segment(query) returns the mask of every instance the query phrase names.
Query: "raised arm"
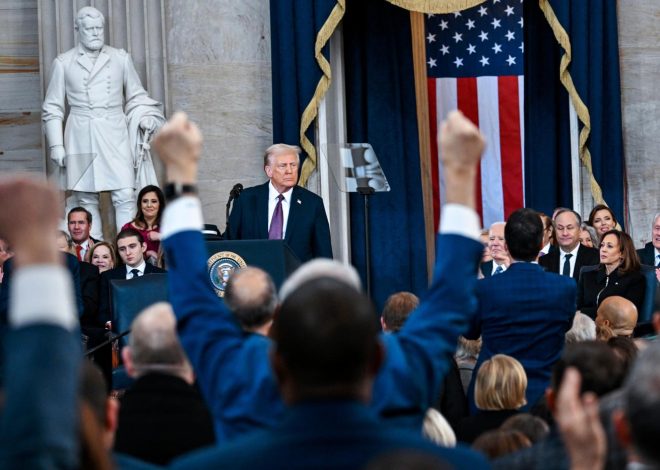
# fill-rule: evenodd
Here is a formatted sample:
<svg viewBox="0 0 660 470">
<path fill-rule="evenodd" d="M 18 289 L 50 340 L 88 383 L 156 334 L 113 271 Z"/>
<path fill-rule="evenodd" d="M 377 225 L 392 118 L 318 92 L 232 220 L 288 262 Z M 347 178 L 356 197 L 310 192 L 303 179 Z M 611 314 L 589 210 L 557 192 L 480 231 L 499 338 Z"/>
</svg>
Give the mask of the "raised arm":
<svg viewBox="0 0 660 470">
<path fill-rule="evenodd" d="M 0 212 L 0 237 L 7 239 L 15 250 L 14 269 L 9 309 L 9 328 L 3 340 L 5 365 L 4 400 L 0 421 L 0 468 L 78 468 L 78 376 L 81 357 L 76 309 L 71 276 L 62 265 L 62 259 L 54 241 L 60 212 L 57 192 L 44 183 L 26 179 L 15 179 L 0 183 L 0 198 L 3 202 Z"/>
</svg>

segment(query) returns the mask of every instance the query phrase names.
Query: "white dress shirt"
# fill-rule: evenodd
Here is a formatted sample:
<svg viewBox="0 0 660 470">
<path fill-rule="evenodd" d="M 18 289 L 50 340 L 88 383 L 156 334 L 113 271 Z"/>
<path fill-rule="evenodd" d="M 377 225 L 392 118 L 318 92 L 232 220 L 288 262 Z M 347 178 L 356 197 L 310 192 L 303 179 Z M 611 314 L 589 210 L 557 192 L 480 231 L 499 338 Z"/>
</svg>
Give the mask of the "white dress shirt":
<svg viewBox="0 0 660 470">
<path fill-rule="evenodd" d="M 278 197 L 280 193 L 275 189 L 271 181 L 268 186 L 269 188 L 268 217 L 268 228 L 270 231 L 270 226 L 272 219 L 273 214 L 278 201 Z M 281 194 L 285 197 L 282 201 L 282 205 L 283 223 L 282 232 L 283 236 L 286 234 L 287 224 L 290 206 L 293 187 L 292 188 Z"/>
<path fill-rule="evenodd" d="M 136 268 L 139 272 L 138 277 L 144 276 L 144 272 L 146 267 L 146 261 L 143 259 L 140 265 L 133 267 L 127 265 L 125 266 L 126 270 L 126 279 L 133 279 L 134 277 L 132 272 L 131 271 Z"/>
<path fill-rule="evenodd" d="M 565 252 L 560 247 L 560 255 L 559 274 L 561 275 L 563 272 L 563 268 L 566 258 L 566 254 L 573 254 L 569 260 L 570 268 L 570 275 L 572 278 L 576 264 L 576 260 L 580 244 L 578 243 L 574 249 L 570 253 Z"/>
</svg>

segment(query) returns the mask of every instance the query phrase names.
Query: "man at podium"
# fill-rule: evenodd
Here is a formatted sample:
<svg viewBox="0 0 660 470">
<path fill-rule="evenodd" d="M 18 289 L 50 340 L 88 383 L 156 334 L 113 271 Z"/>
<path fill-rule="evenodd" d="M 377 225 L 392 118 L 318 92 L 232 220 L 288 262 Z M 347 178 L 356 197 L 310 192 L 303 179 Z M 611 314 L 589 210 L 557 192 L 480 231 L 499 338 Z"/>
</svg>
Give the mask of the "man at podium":
<svg viewBox="0 0 660 470">
<path fill-rule="evenodd" d="M 329 227 L 322 199 L 315 194 L 297 185 L 300 160 L 300 147 L 283 144 L 274 144 L 267 149 L 264 156 L 264 169 L 270 181 L 260 185 L 245 189 L 235 201 L 229 220 L 229 226 L 224 238 L 234 240 L 263 239 L 283 239 L 296 255 L 303 263 L 313 258 L 320 257 L 332 258 L 332 250 Z"/>
</svg>

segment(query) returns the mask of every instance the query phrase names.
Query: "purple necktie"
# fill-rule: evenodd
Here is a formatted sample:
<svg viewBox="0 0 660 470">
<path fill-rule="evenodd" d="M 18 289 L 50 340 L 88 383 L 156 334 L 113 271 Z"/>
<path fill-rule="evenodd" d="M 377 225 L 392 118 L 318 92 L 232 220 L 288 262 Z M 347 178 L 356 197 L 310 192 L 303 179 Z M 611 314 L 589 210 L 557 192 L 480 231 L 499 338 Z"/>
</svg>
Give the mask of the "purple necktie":
<svg viewBox="0 0 660 470">
<path fill-rule="evenodd" d="M 282 201 L 285 197 L 280 193 L 277 198 L 278 200 L 273 213 L 269 230 L 268 238 L 269 240 L 276 239 L 283 239 L 283 218 Z"/>
</svg>

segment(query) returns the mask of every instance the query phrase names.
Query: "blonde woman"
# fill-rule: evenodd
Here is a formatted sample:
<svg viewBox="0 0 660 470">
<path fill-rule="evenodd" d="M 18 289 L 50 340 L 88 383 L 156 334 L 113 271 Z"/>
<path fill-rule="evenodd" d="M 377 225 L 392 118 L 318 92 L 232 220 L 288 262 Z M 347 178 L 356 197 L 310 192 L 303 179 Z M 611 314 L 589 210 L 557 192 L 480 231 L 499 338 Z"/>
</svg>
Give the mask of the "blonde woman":
<svg viewBox="0 0 660 470">
<path fill-rule="evenodd" d="M 527 376 L 520 362 L 512 357 L 498 353 L 482 364 L 477 373 L 474 392 L 475 403 L 479 411 L 476 415 L 465 418 L 461 422 L 457 434 L 458 440 L 467 443 L 471 443 L 484 432 L 498 428 L 507 419 L 518 412 L 527 402 L 525 397 L 527 385 Z"/>
</svg>

